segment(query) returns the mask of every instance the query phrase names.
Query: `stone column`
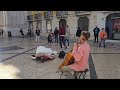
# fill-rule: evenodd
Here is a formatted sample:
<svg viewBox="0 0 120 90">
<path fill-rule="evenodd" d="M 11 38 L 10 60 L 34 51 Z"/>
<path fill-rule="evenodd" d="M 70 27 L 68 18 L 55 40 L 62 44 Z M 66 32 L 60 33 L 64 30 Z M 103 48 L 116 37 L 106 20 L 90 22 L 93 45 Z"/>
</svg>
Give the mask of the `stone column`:
<svg viewBox="0 0 120 90">
<path fill-rule="evenodd" d="M 78 17 L 75 16 L 73 11 L 69 11 L 68 14 L 69 15 L 67 19 L 67 25 L 69 25 L 71 37 L 71 39 L 75 39 L 76 37 L 76 33 L 78 25 Z"/>
<path fill-rule="evenodd" d="M 47 36 L 46 24 L 46 20 L 42 19 L 42 31 L 41 35 L 43 36 Z"/>
<path fill-rule="evenodd" d="M 56 26 L 59 30 L 59 19 L 57 19 L 56 14 L 56 12 L 53 12 L 53 19 L 51 20 L 52 22 L 52 31 L 54 32 Z"/>
<path fill-rule="evenodd" d="M 7 23 L 7 11 L 2 11 L 3 15 L 3 19 L 4 25 L 3 24 L 4 36 L 8 37 L 6 36 L 8 36 Z"/>
<path fill-rule="evenodd" d="M 95 12 L 92 12 L 90 16 L 88 17 L 89 19 L 89 31 L 91 35 L 90 39 L 88 40 L 93 40 L 94 39 L 94 35 L 93 30 L 97 24 L 97 17 Z"/>
<path fill-rule="evenodd" d="M 105 13 L 99 12 L 97 14 L 97 25 L 101 30 L 101 28 L 105 28 L 105 26 L 106 16 L 103 14 Z"/>
</svg>

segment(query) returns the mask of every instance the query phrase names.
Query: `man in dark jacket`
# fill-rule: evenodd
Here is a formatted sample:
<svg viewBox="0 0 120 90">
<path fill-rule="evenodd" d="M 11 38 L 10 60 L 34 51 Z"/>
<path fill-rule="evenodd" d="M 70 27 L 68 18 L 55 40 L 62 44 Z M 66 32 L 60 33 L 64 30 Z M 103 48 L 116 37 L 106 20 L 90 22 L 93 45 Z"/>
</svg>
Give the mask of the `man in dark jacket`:
<svg viewBox="0 0 120 90">
<path fill-rule="evenodd" d="M 97 44 L 98 42 L 98 38 L 100 30 L 97 26 L 96 26 L 93 31 L 94 33 L 94 44 L 96 41 L 97 38 Z"/>
<path fill-rule="evenodd" d="M 57 26 L 54 31 L 55 38 L 55 42 L 59 43 L 58 42 L 58 36 L 59 32 L 57 28 Z"/>
<path fill-rule="evenodd" d="M 40 34 L 40 30 L 36 27 L 36 41 L 39 41 Z"/>
</svg>

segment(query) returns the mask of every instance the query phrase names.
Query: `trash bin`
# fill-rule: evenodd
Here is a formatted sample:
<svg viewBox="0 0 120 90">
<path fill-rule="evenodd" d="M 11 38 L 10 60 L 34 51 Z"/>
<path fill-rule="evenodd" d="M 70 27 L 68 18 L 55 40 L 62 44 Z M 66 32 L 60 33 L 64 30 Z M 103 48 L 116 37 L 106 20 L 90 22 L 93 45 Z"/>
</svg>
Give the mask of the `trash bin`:
<svg viewBox="0 0 120 90">
<path fill-rule="evenodd" d="M 9 37 L 13 36 L 11 35 L 11 31 L 8 31 L 8 37 Z"/>
</svg>

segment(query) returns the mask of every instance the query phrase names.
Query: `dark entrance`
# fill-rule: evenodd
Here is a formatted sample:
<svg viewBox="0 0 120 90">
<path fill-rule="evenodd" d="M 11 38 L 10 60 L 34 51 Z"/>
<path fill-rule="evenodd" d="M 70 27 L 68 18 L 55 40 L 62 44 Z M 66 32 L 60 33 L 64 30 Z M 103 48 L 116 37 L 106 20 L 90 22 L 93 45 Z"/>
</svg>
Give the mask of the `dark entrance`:
<svg viewBox="0 0 120 90">
<path fill-rule="evenodd" d="M 78 28 L 79 26 L 81 30 L 84 31 L 88 31 L 89 21 L 90 20 L 86 17 L 80 17 L 78 20 Z"/>
<path fill-rule="evenodd" d="M 59 27 L 63 24 L 65 27 L 66 25 L 66 20 L 64 19 L 60 19 L 59 23 Z"/>
</svg>

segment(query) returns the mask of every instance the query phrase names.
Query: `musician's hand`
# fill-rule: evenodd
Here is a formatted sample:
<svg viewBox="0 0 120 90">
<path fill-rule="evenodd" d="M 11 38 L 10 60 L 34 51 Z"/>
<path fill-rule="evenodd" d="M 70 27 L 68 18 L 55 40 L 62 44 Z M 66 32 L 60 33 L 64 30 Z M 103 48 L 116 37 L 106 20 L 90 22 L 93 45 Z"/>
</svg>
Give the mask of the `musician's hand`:
<svg viewBox="0 0 120 90">
<path fill-rule="evenodd" d="M 77 48 L 81 45 L 78 43 L 74 43 L 74 47 L 75 45 Z"/>
<path fill-rule="evenodd" d="M 78 45 L 76 44 L 78 43 L 74 43 L 74 46 Z"/>
</svg>

